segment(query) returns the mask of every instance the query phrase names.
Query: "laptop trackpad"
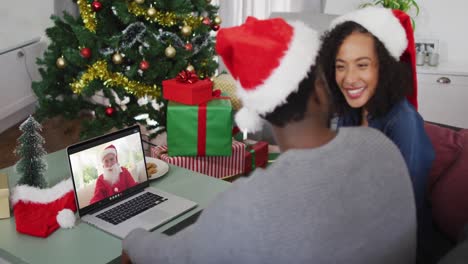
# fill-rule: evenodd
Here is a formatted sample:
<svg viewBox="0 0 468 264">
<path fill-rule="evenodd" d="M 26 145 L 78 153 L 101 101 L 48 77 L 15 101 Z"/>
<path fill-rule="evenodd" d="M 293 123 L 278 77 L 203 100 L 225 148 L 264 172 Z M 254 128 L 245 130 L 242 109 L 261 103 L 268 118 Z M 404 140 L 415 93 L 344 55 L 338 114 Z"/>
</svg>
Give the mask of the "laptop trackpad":
<svg viewBox="0 0 468 264">
<path fill-rule="evenodd" d="M 162 210 L 157 209 L 153 209 L 143 214 L 139 219 L 145 223 L 152 224 L 153 224 L 158 221 L 168 219 L 170 216 L 170 214 Z"/>
</svg>

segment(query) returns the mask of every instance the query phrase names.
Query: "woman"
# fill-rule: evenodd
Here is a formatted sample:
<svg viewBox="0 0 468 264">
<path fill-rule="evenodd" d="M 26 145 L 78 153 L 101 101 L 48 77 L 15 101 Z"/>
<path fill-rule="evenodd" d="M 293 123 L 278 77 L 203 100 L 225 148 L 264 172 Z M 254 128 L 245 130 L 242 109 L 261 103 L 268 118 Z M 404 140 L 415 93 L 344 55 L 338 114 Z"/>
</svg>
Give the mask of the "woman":
<svg viewBox="0 0 468 264">
<path fill-rule="evenodd" d="M 418 213 L 418 224 L 421 229 L 424 224 L 424 218 L 430 217 L 424 204 L 427 179 L 433 161 L 435 157 L 434 150 L 424 129 L 424 121 L 415 108 L 417 104 L 416 97 L 415 55 L 414 39 L 410 19 L 405 13 L 382 8 L 373 7 L 358 10 L 334 19 L 330 31 L 326 32 L 323 38 L 322 46 L 319 56 L 319 62 L 323 68 L 335 99 L 339 121 L 337 126 L 368 126 L 380 130 L 398 146 L 407 165 L 413 185 Z M 410 63 L 403 62 L 408 59 Z M 409 94 L 411 103 L 407 98 Z"/>
</svg>

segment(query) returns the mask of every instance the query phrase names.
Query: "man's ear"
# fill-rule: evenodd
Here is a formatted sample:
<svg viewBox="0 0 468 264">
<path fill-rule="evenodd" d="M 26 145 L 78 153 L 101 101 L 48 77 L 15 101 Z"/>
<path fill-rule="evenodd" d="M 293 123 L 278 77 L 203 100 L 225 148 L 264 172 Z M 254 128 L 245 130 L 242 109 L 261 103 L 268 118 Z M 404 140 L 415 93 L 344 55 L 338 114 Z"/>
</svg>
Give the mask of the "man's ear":
<svg viewBox="0 0 468 264">
<path fill-rule="evenodd" d="M 308 102 L 310 110 L 330 120 L 331 113 L 333 112 L 332 105 L 332 99 L 330 93 L 329 93 L 327 84 L 322 79 L 318 78 L 314 83 L 314 87 L 312 87 L 313 91 L 311 93 L 309 102 Z"/>
<path fill-rule="evenodd" d="M 315 104 L 320 105 L 322 104 L 322 101 L 318 93 L 317 92 L 316 87 L 313 92 L 311 94 L 311 98 Z"/>
<path fill-rule="evenodd" d="M 329 105 L 329 101 L 330 99 L 325 86 L 324 82 L 319 77 L 314 83 L 314 85 L 312 95 L 311 95 L 314 100 L 314 102 L 320 106 L 327 105 Z"/>
<path fill-rule="evenodd" d="M 322 104 L 321 99 L 319 95 L 316 90 L 312 87 L 311 89 L 314 89 L 311 93 L 308 100 L 307 104 L 307 108 L 310 113 L 315 113 L 319 112 L 322 107 L 321 104 Z"/>
</svg>

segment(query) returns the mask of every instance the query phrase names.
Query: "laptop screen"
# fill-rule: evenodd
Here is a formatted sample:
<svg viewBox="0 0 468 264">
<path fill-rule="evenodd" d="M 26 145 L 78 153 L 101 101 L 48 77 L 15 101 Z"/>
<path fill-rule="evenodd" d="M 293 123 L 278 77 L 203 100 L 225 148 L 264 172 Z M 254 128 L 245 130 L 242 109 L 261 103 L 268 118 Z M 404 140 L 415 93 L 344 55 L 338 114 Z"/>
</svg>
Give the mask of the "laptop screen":
<svg viewBox="0 0 468 264">
<path fill-rule="evenodd" d="M 136 191 L 143 189 L 148 186 L 148 180 L 143 149 L 139 127 L 135 126 L 93 139 L 71 146 L 67 150 L 75 191 L 75 195 L 80 215 L 81 216 L 86 213 L 127 197 Z"/>
</svg>

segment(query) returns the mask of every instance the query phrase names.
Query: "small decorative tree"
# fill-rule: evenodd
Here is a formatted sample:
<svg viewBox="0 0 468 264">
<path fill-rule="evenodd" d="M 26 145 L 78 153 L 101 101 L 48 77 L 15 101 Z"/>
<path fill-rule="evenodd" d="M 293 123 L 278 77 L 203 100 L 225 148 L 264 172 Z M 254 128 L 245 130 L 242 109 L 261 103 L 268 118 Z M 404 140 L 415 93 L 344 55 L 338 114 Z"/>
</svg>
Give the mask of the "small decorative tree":
<svg viewBox="0 0 468 264">
<path fill-rule="evenodd" d="M 40 188 L 44 188 L 48 185 L 44 177 L 44 172 L 47 168 L 47 164 L 43 157 L 46 153 L 43 147 L 45 141 L 43 137 L 38 133 L 42 131 L 42 126 L 30 115 L 29 118 L 20 125 L 20 129 L 23 133 L 18 139 L 18 145 L 15 151 L 18 156 L 21 157 L 16 166 L 17 172 L 22 175 L 18 182 L 18 185 L 27 185 Z"/>
<path fill-rule="evenodd" d="M 12 204 L 15 218 L 16 230 L 20 233 L 44 238 L 48 236 L 60 227 L 67 228 L 73 227 L 75 223 L 75 217 L 74 213 L 77 210 L 75 200 L 72 180 L 68 179 L 58 183 L 51 188 L 47 188 L 48 184 L 44 178 L 44 172 L 47 168 L 47 164 L 44 158 L 46 152 L 43 147 L 45 140 L 40 134 L 42 127 L 31 115 L 29 118 L 20 125 L 20 129 L 23 133 L 18 139 L 18 145 L 15 151 L 17 155 L 21 158 L 16 165 L 17 172 L 22 175 L 13 191 L 12 198 Z"/>
</svg>

